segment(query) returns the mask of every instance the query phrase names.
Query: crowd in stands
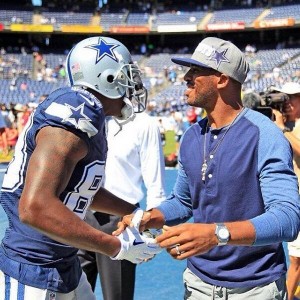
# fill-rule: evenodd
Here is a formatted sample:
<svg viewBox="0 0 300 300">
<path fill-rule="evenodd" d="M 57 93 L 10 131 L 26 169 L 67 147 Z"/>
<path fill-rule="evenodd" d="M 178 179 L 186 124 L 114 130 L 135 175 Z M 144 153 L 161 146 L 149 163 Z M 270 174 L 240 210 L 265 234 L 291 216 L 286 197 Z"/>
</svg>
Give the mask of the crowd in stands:
<svg viewBox="0 0 300 300">
<path fill-rule="evenodd" d="M 0 138 L 5 139 L 5 131 L 7 137 L 12 137 L 9 147 L 13 147 L 15 141 L 14 134 L 19 132 L 21 125 L 42 96 L 66 84 L 66 72 L 64 63 L 68 49 L 58 51 L 54 53 L 50 51 L 46 52 L 34 45 L 22 46 L 3 46 L 0 50 L 0 101 L 2 108 L 2 112 L 8 125 L 6 130 L 0 129 Z M 180 47 L 171 44 L 167 46 L 156 45 L 154 41 L 141 41 L 134 43 L 134 48 L 130 49 L 134 59 L 144 71 L 144 82 L 149 92 L 148 111 L 151 115 L 157 117 L 165 131 L 170 129 L 174 130 L 178 139 L 182 132 L 182 123 L 188 124 L 189 107 L 185 103 L 184 91 L 186 87 L 183 78 L 186 69 L 171 62 L 171 57 L 175 55 L 190 56 L 192 51 L 189 44 L 181 42 Z M 127 15 L 125 22 L 130 21 L 129 12 L 143 15 L 147 23 L 151 14 L 154 27 L 164 22 L 164 17 L 168 18 L 167 24 L 170 24 L 169 18 L 178 19 L 182 17 L 181 10 L 186 11 L 186 16 L 191 22 L 195 18 L 199 21 L 204 15 L 189 15 L 187 11 L 202 12 L 216 12 L 209 22 L 215 22 L 219 19 L 224 20 L 229 7 L 240 11 L 234 15 L 244 19 L 246 14 L 251 10 L 262 8 L 274 8 L 278 5 L 283 5 L 293 6 L 296 17 L 300 15 L 295 9 L 300 9 L 299 1 L 283 0 L 233 0 L 229 1 L 215 0 L 200 1 L 189 1 L 184 3 L 178 0 L 168 1 L 152 1 L 140 0 L 136 2 L 123 0 L 125 1 L 108 1 L 99 12 L 103 23 L 107 13 L 109 20 L 114 20 L 113 15 L 119 18 L 117 14 L 110 13 L 120 11 L 122 17 Z M 243 86 L 243 92 L 253 91 L 261 94 L 270 86 L 282 86 L 283 82 L 292 81 L 299 82 L 300 74 L 300 41 L 296 34 L 290 36 L 274 45 L 265 45 L 258 41 L 257 45 L 248 41 L 241 47 L 244 51 L 251 68 L 247 79 Z M 58 9 L 67 11 L 72 16 L 79 15 L 88 10 L 93 14 L 94 1 L 89 0 L 81 1 L 65 1 L 61 3 L 56 0 L 44 1 L 39 13 L 44 13 L 41 23 L 45 24 L 56 24 L 57 20 L 46 14 Z M 20 14 L 12 17 L 11 23 L 21 23 L 25 20 L 18 20 Z M 49 38 L 45 37 L 45 44 L 50 43 Z M 18 121 L 20 115 L 24 115 L 23 121 Z M 22 107 L 22 111 L 16 113 L 18 107 Z M 8 116 L 15 116 L 14 120 L 9 120 Z M 259 13 L 248 22 L 252 23 Z M 249 7 L 244 12 L 240 9 L 244 7 Z M 26 11 L 33 14 L 33 9 Z M 85 16 L 84 21 L 90 18 Z M 231 12 L 229 19 L 233 17 Z M 0 5 L 0 10 L 4 6 Z M 275 8 L 272 13 L 276 13 Z M 202 114 L 198 112 L 198 117 Z M 10 4 L 14 4 L 14 0 Z"/>
<path fill-rule="evenodd" d="M 80 2 L 51 0 L 53 1 L 47 1 L 38 9 L 17 7 L 8 9 L 6 5 L 0 4 L 1 15 L 0 22 L 8 26 L 11 24 L 49 24 L 53 25 L 55 29 L 59 29 L 61 25 L 72 24 L 91 25 L 100 25 L 104 32 L 110 32 L 111 28 L 119 25 L 140 26 L 144 26 L 149 27 L 149 30 L 156 32 L 160 26 L 168 25 L 194 25 L 194 30 L 205 30 L 205 25 L 210 24 L 234 22 L 244 22 L 246 27 L 252 27 L 255 20 L 268 20 L 286 18 L 290 18 L 299 19 L 299 1 L 279 0 L 244 0 L 226 1 L 220 0 L 196 1 L 190 1 L 186 2 L 178 1 L 167 1 L 162 2 L 140 1 L 135 2 L 119 1 L 115 3 L 114 1 L 108 1 L 101 9 L 96 6 L 95 2 L 87 0 Z"/>
<path fill-rule="evenodd" d="M 13 147 L 15 140 L 14 133 L 19 133 L 29 114 L 42 96 L 61 86 L 65 85 L 66 73 L 64 63 L 66 57 L 65 54 L 43 54 L 34 46 L 31 50 L 23 48 L 16 49 L 12 48 L 0 50 L 0 103 L 2 103 L 2 112 L 8 125 L 7 134 L 10 138 L 9 146 Z M 187 122 L 187 112 L 189 108 L 185 103 L 184 92 L 186 88 L 183 78 L 186 69 L 172 63 L 171 58 L 174 54 L 171 49 L 157 47 L 152 55 L 140 53 L 132 56 L 138 63 L 144 71 L 144 82 L 149 92 L 148 110 L 149 114 L 158 118 L 166 130 L 173 130 L 180 136 L 180 123 Z M 243 92 L 251 90 L 258 93 L 265 91 L 270 86 L 280 86 L 287 81 L 299 82 L 300 74 L 300 47 L 285 48 L 291 45 L 287 42 L 286 44 L 279 44 L 276 49 L 258 50 L 255 44 L 246 44 L 243 49 L 251 66 L 251 71 L 243 87 Z M 188 47 L 183 47 L 177 54 L 190 56 Z M 21 112 L 16 108 L 22 107 Z"/>
</svg>

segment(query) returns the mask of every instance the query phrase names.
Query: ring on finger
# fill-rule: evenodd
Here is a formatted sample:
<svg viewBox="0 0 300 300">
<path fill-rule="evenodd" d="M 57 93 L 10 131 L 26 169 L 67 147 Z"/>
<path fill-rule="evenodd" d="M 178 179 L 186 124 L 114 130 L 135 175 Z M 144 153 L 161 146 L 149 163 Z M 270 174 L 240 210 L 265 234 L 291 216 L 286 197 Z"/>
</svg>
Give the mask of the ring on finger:
<svg viewBox="0 0 300 300">
<path fill-rule="evenodd" d="M 177 255 L 181 255 L 183 252 L 182 253 L 179 249 L 180 244 L 176 244 L 175 248 L 176 250 Z"/>
</svg>

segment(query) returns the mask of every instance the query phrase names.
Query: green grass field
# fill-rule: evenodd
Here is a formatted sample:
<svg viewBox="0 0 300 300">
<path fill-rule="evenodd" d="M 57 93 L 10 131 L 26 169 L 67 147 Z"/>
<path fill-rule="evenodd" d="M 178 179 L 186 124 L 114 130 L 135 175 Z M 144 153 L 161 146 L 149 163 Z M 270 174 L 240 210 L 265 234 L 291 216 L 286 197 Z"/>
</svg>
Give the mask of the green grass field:
<svg viewBox="0 0 300 300">
<path fill-rule="evenodd" d="M 164 155 L 166 156 L 172 153 L 176 152 L 176 148 L 175 133 L 174 131 L 166 131 L 166 141 L 163 151 L 164 149 Z"/>
<path fill-rule="evenodd" d="M 2 151 L 0 151 L 0 163 L 3 163 L 10 162 L 11 158 L 12 159 L 14 151 L 12 150 L 10 150 L 9 154 L 7 156 L 3 155 Z"/>
</svg>

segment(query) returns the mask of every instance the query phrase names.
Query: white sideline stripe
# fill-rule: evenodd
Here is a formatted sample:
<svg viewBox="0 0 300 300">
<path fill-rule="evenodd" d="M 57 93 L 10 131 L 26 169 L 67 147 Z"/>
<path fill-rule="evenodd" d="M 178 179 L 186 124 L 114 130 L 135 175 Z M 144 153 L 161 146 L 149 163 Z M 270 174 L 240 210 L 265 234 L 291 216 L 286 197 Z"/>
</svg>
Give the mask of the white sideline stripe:
<svg viewBox="0 0 300 300">
<path fill-rule="evenodd" d="M 18 299 L 18 281 L 15 279 L 11 277 L 10 278 L 10 284 L 11 282 L 10 291 L 10 300 L 17 299 Z"/>
<path fill-rule="evenodd" d="M 0 271 L 0 300 L 4 300 L 5 298 L 5 280 L 4 273 Z"/>
<path fill-rule="evenodd" d="M 3 173 L 7 170 L 5 169 L 0 169 L 0 172 L 4 172 Z"/>
</svg>

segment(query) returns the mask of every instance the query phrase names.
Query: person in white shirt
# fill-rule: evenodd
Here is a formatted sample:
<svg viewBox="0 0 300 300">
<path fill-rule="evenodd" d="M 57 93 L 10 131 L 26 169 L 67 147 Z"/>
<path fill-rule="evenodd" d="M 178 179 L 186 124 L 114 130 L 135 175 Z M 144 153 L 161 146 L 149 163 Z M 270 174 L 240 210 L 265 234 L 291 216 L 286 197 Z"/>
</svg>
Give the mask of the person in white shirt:
<svg viewBox="0 0 300 300">
<path fill-rule="evenodd" d="M 157 121 L 146 113 L 138 113 L 133 120 L 128 123 L 121 130 L 117 122 L 112 118 L 107 118 L 107 132 L 108 148 L 105 173 L 104 187 L 126 201 L 138 206 L 146 195 L 146 210 L 150 209 L 160 204 L 165 198 L 165 192 L 164 175 L 165 169 L 163 152 L 160 133 Z M 93 253 L 80 250 L 78 254 L 83 268 L 94 290 L 98 273 L 99 273 L 103 296 L 104 300 L 132 300 L 134 296 L 135 274 L 136 265 L 128 261 L 116 261 L 97 253 Z M 111 234 L 117 228 L 117 224 L 120 220 L 119 217 L 102 213 L 91 213 L 87 217 L 86 221 L 91 225 L 106 232 Z"/>
</svg>

